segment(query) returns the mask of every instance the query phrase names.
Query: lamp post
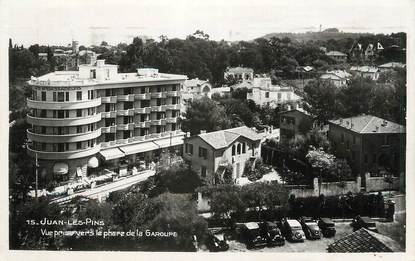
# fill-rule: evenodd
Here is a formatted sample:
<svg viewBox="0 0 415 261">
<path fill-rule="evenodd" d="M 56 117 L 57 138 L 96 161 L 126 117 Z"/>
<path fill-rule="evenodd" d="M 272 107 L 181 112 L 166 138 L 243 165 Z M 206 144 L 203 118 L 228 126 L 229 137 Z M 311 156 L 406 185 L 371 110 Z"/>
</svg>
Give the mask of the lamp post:
<svg viewBox="0 0 415 261">
<path fill-rule="evenodd" d="M 37 202 L 38 200 L 38 166 L 39 168 L 38 163 L 38 155 L 36 151 L 35 154 L 35 198 Z"/>
</svg>

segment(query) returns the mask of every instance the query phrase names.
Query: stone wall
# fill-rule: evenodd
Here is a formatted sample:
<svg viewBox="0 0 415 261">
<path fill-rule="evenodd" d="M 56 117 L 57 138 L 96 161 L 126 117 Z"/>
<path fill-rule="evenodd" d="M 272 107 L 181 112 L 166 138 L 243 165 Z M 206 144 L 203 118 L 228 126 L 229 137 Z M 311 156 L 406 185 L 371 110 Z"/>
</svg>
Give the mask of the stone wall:
<svg viewBox="0 0 415 261">
<path fill-rule="evenodd" d="M 356 181 L 332 182 L 322 182 L 320 187 L 319 185 L 318 178 L 314 178 L 313 182 L 313 186 L 311 188 L 307 186 L 295 186 L 290 189 L 290 194 L 294 194 L 297 198 L 312 197 L 317 197 L 321 194 L 328 196 L 333 196 L 345 194 L 349 192 L 356 193 L 360 192 L 361 186 L 361 178 L 357 176 Z"/>
<path fill-rule="evenodd" d="M 369 192 L 375 191 L 396 190 L 400 190 L 401 188 L 401 183 L 399 178 L 397 177 L 391 177 L 390 182 L 386 181 L 385 177 L 371 177 L 369 172 L 365 174 L 366 187 L 366 191 Z"/>
</svg>

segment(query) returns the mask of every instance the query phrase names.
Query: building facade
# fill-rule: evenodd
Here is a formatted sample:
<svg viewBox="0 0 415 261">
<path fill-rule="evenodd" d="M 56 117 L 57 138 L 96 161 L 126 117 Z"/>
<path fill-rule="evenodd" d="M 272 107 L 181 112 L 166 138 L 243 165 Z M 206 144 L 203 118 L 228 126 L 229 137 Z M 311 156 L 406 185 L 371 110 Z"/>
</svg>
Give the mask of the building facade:
<svg viewBox="0 0 415 261">
<path fill-rule="evenodd" d="M 238 80 L 240 82 L 241 82 L 254 79 L 254 71 L 252 68 L 240 67 L 230 67 L 232 68 L 227 68 L 227 69 L 224 73 L 224 77 L 225 81 L 229 77 L 231 76 Z"/>
<path fill-rule="evenodd" d="M 352 75 L 345 71 L 340 70 L 337 70 L 333 71 L 328 71 L 320 76 L 320 79 L 323 80 L 329 81 L 335 85 L 337 87 L 341 87 L 346 85 L 349 81 Z"/>
<path fill-rule="evenodd" d="M 105 60 L 98 60 L 95 65 L 80 65 L 78 71 L 60 71 L 47 74 L 37 78 L 33 77 L 28 82 L 32 89 L 32 96 L 26 101 L 30 111 L 27 117 L 27 122 L 32 126 L 27 131 L 29 143 L 28 154 L 39 159 L 39 169 L 43 176 L 62 181 L 86 176 L 90 170 L 100 165 L 116 165 L 120 159 L 125 159 L 131 163 L 139 159 L 149 160 L 162 149 L 175 146 L 182 147 L 184 134 L 180 129 L 181 87 L 187 76 L 160 73 L 155 69 L 138 69 L 136 73 L 118 73 L 116 65 L 105 64 Z"/>
<path fill-rule="evenodd" d="M 193 100 L 205 97 L 211 98 L 211 94 L 212 86 L 207 80 L 200 80 L 198 78 L 194 79 L 186 80 L 183 85 L 181 92 L 182 98 L 182 102 L 184 106 L 182 106 L 182 113 L 184 113 L 189 105 Z"/>
<path fill-rule="evenodd" d="M 221 167 L 224 168 L 230 164 L 232 167 L 232 177 L 234 180 L 242 176 L 246 162 L 252 158 L 256 158 L 261 156 L 260 144 L 262 136 L 245 126 L 236 128 L 201 134 L 185 138 L 184 143 L 184 151 L 183 155 L 185 160 L 189 162 L 193 170 L 198 173 L 204 182 L 208 184 L 217 184 L 216 175 Z"/>
<path fill-rule="evenodd" d="M 280 130 L 280 142 L 283 143 L 287 142 L 291 139 L 295 137 L 295 135 L 302 133 L 303 135 L 307 131 L 312 127 L 314 122 L 314 118 L 303 110 L 301 109 L 292 109 L 294 110 L 285 111 L 280 113 L 280 124 L 279 122 Z"/>
<path fill-rule="evenodd" d="M 301 102 L 302 98 L 294 93 L 294 89 L 289 86 L 276 86 L 271 84 L 271 78 L 254 78 L 252 90 L 251 92 L 247 94 L 247 99 L 250 99 L 260 106 L 269 105 L 272 107 L 276 107 L 285 104 L 291 104 L 292 109 L 297 108 Z"/>
<path fill-rule="evenodd" d="M 377 67 L 367 66 L 352 66 L 350 69 L 351 73 L 357 76 L 370 79 L 374 81 L 378 80 L 380 72 L 380 71 Z"/>
<path fill-rule="evenodd" d="M 332 144 L 335 156 L 346 159 L 351 167 L 353 172 L 363 176 L 367 172 L 372 174 L 389 173 L 397 176 L 404 171 L 405 149 L 405 127 L 401 125 L 370 115 L 359 116 L 331 121 L 329 123 L 328 137 Z"/>
<path fill-rule="evenodd" d="M 327 52 L 326 55 L 328 56 L 336 62 L 339 63 L 345 63 L 347 60 L 347 54 L 337 51 L 329 51 L 331 52 Z"/>
</svg>

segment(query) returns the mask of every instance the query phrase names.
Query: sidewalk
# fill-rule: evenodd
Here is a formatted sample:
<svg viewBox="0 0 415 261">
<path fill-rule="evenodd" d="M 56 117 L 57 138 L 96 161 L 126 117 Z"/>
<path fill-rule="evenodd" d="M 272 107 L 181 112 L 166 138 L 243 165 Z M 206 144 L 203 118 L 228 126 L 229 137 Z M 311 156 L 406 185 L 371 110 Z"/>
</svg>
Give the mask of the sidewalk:
<svg viewBox="0 0 415 261">
<path fill-rule="evenodd" d="M 99 199 L 102 197 L 106 196 L 111 192 L 124 189 L 129 187 L 137 183 L 145 180 L 149 177 L 155 174 L 155 170 L 149 170 L 136 175 L 123 178 L 108 184 L 97 187 L 83 191 L 75 193 L 71 195 L 58 198 L 51 201 L 51 203 L 56 203 L 61 204 L 65 203 L 78 196 L 93 199 Z"/>
</svg>

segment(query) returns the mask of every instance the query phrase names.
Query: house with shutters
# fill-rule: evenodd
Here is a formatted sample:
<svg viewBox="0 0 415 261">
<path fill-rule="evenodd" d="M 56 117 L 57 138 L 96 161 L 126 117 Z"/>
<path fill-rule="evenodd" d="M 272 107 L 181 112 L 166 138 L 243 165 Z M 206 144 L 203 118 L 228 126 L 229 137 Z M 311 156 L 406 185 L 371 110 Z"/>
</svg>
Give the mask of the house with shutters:
<svg viewBox="0 0 415 261">
<path fill-rule="evenodd" d="M 198 173 L 202 179 L 207 184 L 218 184 L 217 175 L 221 175 L 221 171 L 230 165 L 232 166 L 232 177 L 234 180 L 242 176 L 246 162 L 250 159 L 260 157 L 261 152 L 260 147 L 262 136 L 253 130 L 245 126 L 240 127 L 212 132 L 207 133 L 203 132 L 197 135 L 189 137 L 189 134 L 184 140 L 184 149 L 183 158 L 190 163 L 191 169 Z"/>
</svg>

